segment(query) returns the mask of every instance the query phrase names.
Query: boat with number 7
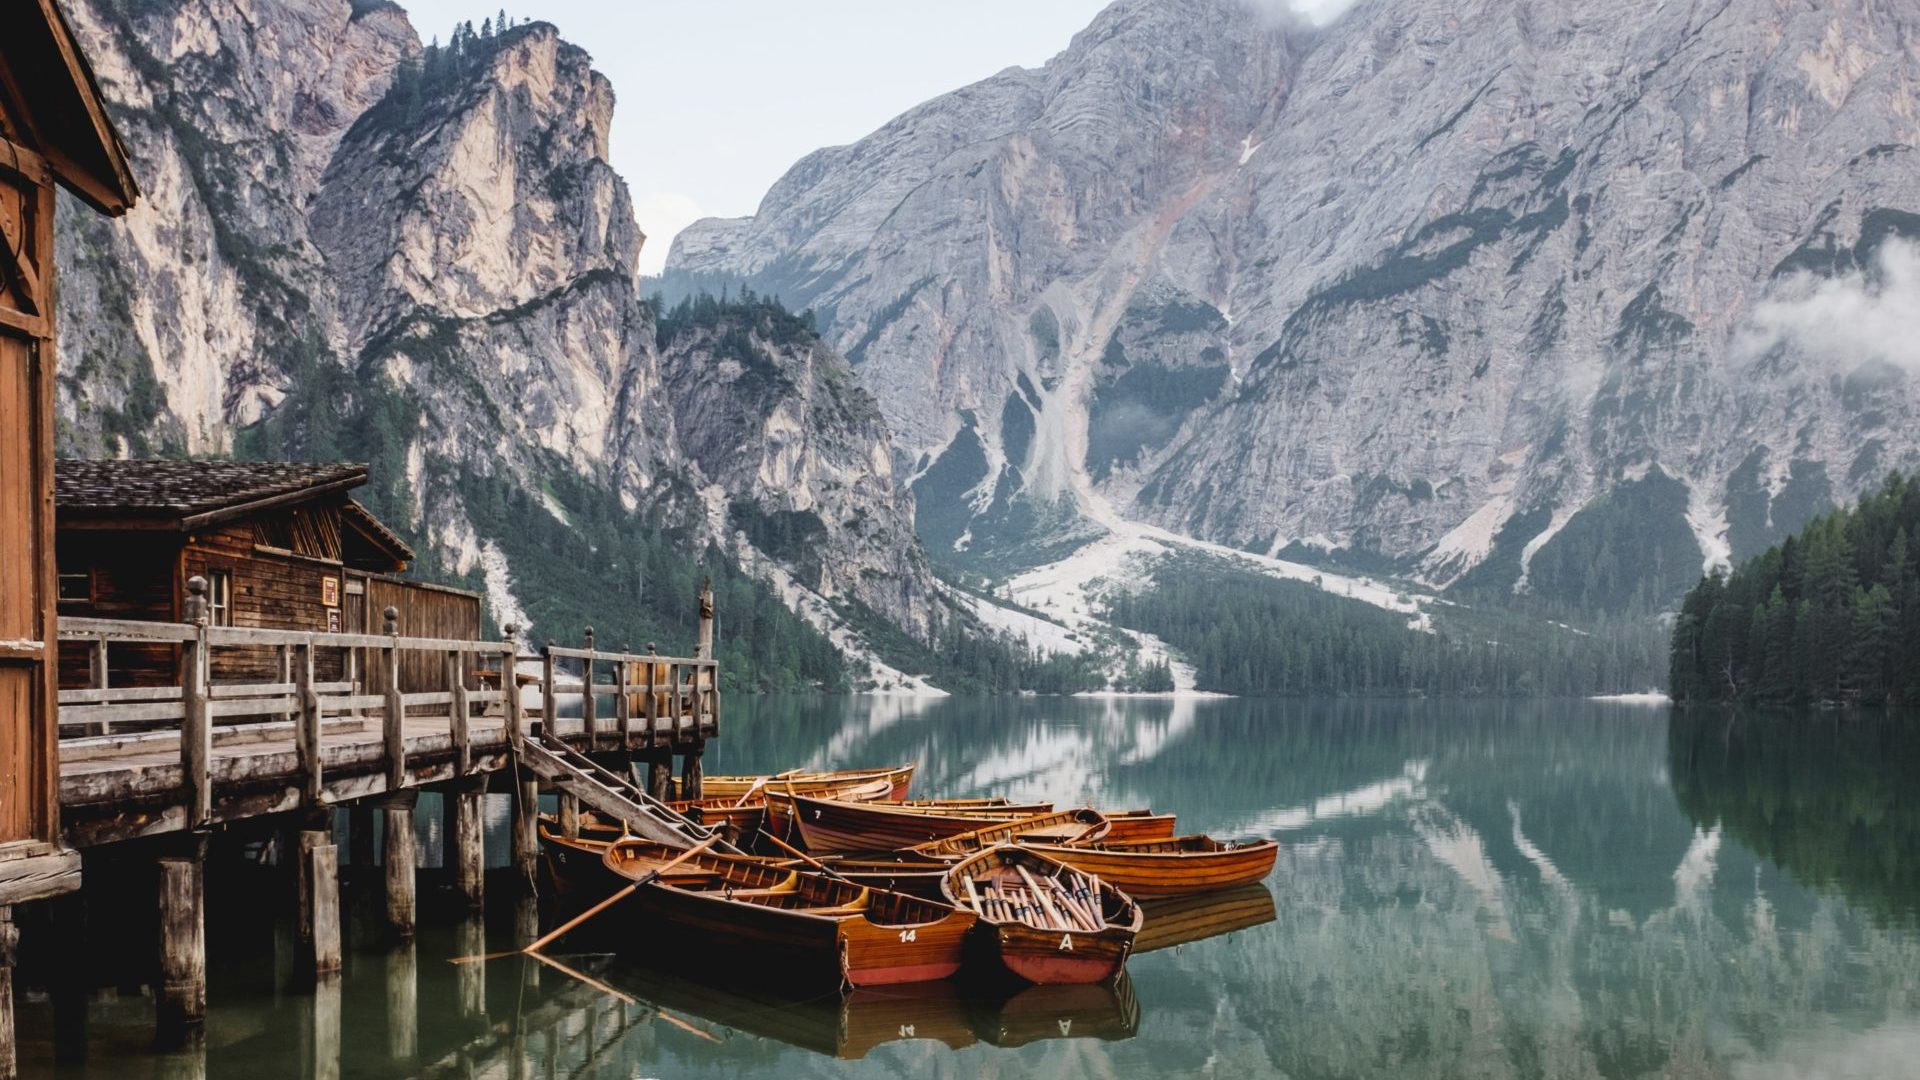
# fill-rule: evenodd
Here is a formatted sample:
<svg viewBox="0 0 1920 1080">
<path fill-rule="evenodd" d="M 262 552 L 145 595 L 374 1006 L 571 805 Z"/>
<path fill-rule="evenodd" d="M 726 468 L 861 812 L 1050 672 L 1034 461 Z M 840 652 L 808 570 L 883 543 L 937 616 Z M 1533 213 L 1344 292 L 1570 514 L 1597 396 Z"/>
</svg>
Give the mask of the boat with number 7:
<svg viewBox="0 0 1920 1080">
<path fill-rule="evenodd" d="M 1008 973 L 1037 984 L 1100 983 L 1121 971 L 1144 922 L 1141 909 L 1129 896 L 1094 876 L 1083 874 L 1023 846 L 1008 844 L 985 850 L 953 866 L 941 885 L 946 899 L 960 909 L 977 915 L 976 946 L 993 954 Z"/>
<path fill-rule="evenodd" d="M 712 952 L 727 952 L 799 981 L 874 986 L 950 978 L 961 966 L 963 945 L 977 916 L 947 905 L 770 864 L 764 861 L 702 852 L 685 859 L 674 872 L 639 889 L 630 901 L 651 920 L 646 948 L 688 949 L 703 963 Z M 631 882 L 646 882 L 649 872 L 687 853 L 649 841 L 626 839 L 609 845 L 603 858 L 608 871 Z"/>
<path fill-rule="evenodd" d="M 1104 840 L 1063 844 L 1035 843 L 1030 846 L 1050 858 L 1102 879 L 1137 898 L 1179 896 L 1234 888 L 1263 881 L 1274 868 L 1280 844 L 1272 839 L 1226 843 L 1201 834 L 1161 840 Z"/>
<path fill-rule="evenodd" d="M 880 778 L 888 783 L 885 799 L 897 802 L 905 800 L 917 765 L 910 763 L 896 767 L 823 771 L 791 771 L 774 775 L 708 776 L 701 781 L 701 794 L 704 799 L 738 799 L 762 794 L 770 790 L 791 791 L 826 798 L 842 798 Z"/>
</svg>

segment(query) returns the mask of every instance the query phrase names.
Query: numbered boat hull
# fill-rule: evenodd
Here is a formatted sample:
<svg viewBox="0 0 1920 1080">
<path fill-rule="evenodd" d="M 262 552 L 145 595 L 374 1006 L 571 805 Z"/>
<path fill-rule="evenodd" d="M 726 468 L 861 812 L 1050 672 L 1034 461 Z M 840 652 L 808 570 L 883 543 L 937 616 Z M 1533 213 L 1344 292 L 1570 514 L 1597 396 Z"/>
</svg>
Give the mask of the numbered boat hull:
<svg viewBox="0 0 1920 1080">
<path fill-rule="evenodd" d="M 764 861 L 702 853 L 677 867 L 669 879 L 644 885 L 633 897 L 637 942 L 647 948 L 685 946 L 701 957 L 720 951 L 802 982 L 876 986 L 944 979 L 958 972 L 975 915 L 941 904 L 772 865 Z M 609 849 L 605 860 L 610 871 L 631 881 L 646 881 L 647 871 L 677 855 L 677 851 L 628 840 Z"/>
</svg>

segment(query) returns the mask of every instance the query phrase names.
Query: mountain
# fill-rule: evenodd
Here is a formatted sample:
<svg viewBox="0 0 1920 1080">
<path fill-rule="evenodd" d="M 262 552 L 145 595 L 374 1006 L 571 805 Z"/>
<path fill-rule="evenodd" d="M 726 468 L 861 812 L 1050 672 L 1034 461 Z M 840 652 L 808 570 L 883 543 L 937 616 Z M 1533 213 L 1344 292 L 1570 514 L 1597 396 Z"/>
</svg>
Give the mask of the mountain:
<svg viewBox="0 0 1920 1080">
<path fill-rule="evenodd" d="M 104 224 L 64 206 L 57 227 L 62 259 L 60 421 L 67 455 L 194 454 L 371 460 L 377 478 L 365 498 L 423 549 L 423 571 L 486 589 L 492 619 L 526 627 L 531 640 L 574 637 L 592 621 L 604 643 L 686 648 L 699 574 L 719 578 L 723 659 L 742 682 L 842 685 L 862 679 L 863 644 L 842 625 L 855 616 L 929 642 L 943 602 L 911 529 L 912 499 L 893 473 L 894 449 L 872 400 L 805 320 L 751 298 L 664 315 L 643 298 L 637 263 L 643 240 L 624 183 L 607 161 L 614 88 L 551 24 L 527 23 L 425 49 L 400 8 L 379 0 L 75 0 L 68 9 L 112 104 L 148 199 L 122 222 Z"/>
<path fill-rule="evenodd" d="M 1410 587 L 1532 597 L 1587 611 L 1643 612 L 1670 607 L 1706 566 L 1755 553 L 1825 508 L 1920 460 L 1920 360 L 1909 347 L 1920 264 L 1920 8 L 1871 0 L 1584 3 L 1573 0 L 1366 0 L 1319 30 L 1241 0 L 1117 0 L 1042 69 L 1011 69 L 910 110 L 855 144 L 811 153 L 773 186 L 752 218 L 700 221 L 675 239 L 665 282 L 670 293 L 735 282 L 811 309 L 879 403 L 918 498 L 918 529 L 940 560 L 1015 573 L 1117 532 L 1194 538 L 1232 549 L 1396 575 Z"/>
</svg>

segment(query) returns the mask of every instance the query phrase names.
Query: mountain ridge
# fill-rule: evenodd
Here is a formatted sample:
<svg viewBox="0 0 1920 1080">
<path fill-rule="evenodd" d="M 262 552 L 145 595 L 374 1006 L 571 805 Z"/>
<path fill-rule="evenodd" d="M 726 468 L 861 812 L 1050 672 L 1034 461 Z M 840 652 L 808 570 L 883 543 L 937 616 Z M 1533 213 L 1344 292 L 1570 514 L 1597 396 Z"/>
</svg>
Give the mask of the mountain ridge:
<svg viewBox="0 0 1920 1080">
<path fill-rule="evenodd" d="M 1156 5 L 1120 0 L 1042 69 L 1009 71 L 906 112 L 863 141 L 805 157 L 749 218 L 696 223 L 676 238 L 666 280 L 741 281 L 815 310 L 885 411 L 923 506 L 953 502 L 967 509 L 926 539 L 940 559 L 966 565 L 983 538 L 1052 558 L 1030 524 L 1064 494 L 1097 527 L 1103 510 L 1226 545 L 1315 561 L 1335 555 L 1432 585 L 1537 593 L 1569 573 L 1531 574 L 1600 557 L 1595 538 L 1611 538 L 1617 563 L 1655 569 L 1606 592 L 1604 604 L 1670 605 L 1703 568 L 1752 551 L 1891 468 L 1920 462 L 1913 375 L 1867 352 L 1832 363 L 1805 337 L 1779 333 L 1752 349 L 1755 312 L 1817 302 L 1823 288 L 1847 287 L 1878 303 L 1888 251 L 1920 237 L 1920 186 L 1900 163 L 1920 140 L 1920 21 L 1912 11 L 1853 1 L 1815 12 L 1767 0 L 1594 9 L 1577 4 L 1364 0 L 1327 28 L 1303 28 L 1232 0 Z M 1644 537 L 1612 523 L 1627 505 L 1648 514 Z M 1044 123 L 1045 107 L 1084 102 L 1069 125 Z M 942 154 L 951 127 L 977 136 Z M 1551 599 L 1596 595 L 1581 582 Z M 1695 548 L 1683 569 L 1673 536 Z"/>
</svg>

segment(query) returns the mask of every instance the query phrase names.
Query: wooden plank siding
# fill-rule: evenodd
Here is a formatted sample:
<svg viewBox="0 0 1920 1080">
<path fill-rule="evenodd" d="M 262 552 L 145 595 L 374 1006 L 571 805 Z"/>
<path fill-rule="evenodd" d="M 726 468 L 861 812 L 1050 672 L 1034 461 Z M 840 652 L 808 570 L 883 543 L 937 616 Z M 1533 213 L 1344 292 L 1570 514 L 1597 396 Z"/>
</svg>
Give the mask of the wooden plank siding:
<svg viewBox="0 0 1920 1080">
<path fill-rule="evenodd" d="M 181 554 L 180 580 L 222 572 L 230 575 L 230 625 L 235 627 L 326 632 L 329 628 L 328 607 L 323 601 L 326 584 L 331 579 L 336 598 L 344 594 L 344 568 L 338 561 L 306 556 L 282 549 L 264 548 L 258 541 L 255 521 L 236 521 L 193 534 Z M 263 647 L 230 647 L 213 650 L 210 657 L 212 682 L 265 682 L 278 680 L 282 674 L 277 650 Z M 316 675 L 323 681 L 337 680 L 344 667 L 339 650 L 316 650 Z"/>
<path fill-rule="evenodd" d="M 13 106 L 0 105 L 0 265 L 0 404 L 0 845 L 54 840 L 57 824 L 55 686 L 56 615 L 53 602 L 52 502 L 54 341 L 53 174 L 42 157 L 19 142 L 34 125 Z"/>
<path fill-rule="evenodd" d="M 472 593 L 386 575 L 350 572 L 349 580 L 360 585 L 348 612 L 364 622 L 348 624 L 350 632 L 385 633 L 383 612 L 390 606 L 399 610 L 399 632 L 406 637 L 458 640 L 480 640 L 482 629 L 480 598 Z M 444 668 L 438 657 L 409 652 L 400 658 L 400 689 L 404 694 L 448 689 Z M 360 671 L 367 693 L 383 693 L 387 690 L 385 668 L 375 657 L 363 656 Z"/>
</svg>

